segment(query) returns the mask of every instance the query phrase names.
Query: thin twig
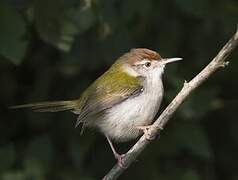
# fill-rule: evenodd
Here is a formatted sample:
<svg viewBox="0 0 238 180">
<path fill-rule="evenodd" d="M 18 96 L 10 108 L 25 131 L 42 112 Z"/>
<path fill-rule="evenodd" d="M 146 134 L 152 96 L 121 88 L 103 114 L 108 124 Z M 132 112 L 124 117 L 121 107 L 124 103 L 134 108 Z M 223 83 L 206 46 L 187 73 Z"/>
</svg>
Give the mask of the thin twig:
<svg viewBox="0 0 238 180">
<path fill-rule="evenodd" d="M 155 137 L 164 127 L 172 116 L 173 114 L 187 97 L 190 93 L 203 83 L 206 79 L 218 69 L 222 67 L 228 66 L 228 62 L 225 62 L 225 60 L 235 48 L 238 44 L 238 28 L 233 36 L 225 45 L 211 62 L 195 77 L 190 81 L 189 82 L 185 81 L 182 89 L 173 100 L 167 107 L 159 117 L 148 130 L 151 137 Z M 124 161 L 123 161 L 126 168 L 121 168 L 118 164 L 114 165 L 114 166 L 103 179 L 106 180 L 114 180 L 118 178 L 132 163 L 151 141 L 148 141 L 145 136 L 144 134 L 129 151 L 125 154 Z"/>
</svg>

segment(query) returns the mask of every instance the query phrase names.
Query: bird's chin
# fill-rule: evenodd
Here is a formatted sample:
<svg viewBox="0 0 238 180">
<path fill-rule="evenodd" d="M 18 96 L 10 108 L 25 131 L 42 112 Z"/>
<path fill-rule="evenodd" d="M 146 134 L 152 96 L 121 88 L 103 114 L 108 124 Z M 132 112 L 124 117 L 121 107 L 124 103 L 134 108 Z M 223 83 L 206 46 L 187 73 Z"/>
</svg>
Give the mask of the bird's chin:
<svg viewBox="0 0 238 180">
<path fill-rule="evenodd" d="M 165 69 L 165 65 L 162 65 L 156 69 L 156 74 L 162 75 L 163 74 Z"/>
</svg>

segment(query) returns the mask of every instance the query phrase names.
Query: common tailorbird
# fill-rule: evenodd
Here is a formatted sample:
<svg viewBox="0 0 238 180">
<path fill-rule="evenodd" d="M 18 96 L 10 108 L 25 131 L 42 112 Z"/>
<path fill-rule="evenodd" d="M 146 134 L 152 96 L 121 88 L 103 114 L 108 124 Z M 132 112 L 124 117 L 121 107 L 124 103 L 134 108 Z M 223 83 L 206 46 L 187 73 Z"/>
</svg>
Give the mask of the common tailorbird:
<svg viewBox="0 0 238 180">
<path fill-rule="evenodd" d="M 75 127 L 82 123 L 82 128 L 87 127 L 94 127 L 104 134 L 108 141 L 115 157 L 118 161 L 119 165 L 123 166 L 123 155 L 118 154 L 114 148 L 111 140 L 122 142 L 128 141 L 136 138 L 144 133 L 147 135 L 147 129 L 152 122 L 159 109 L 164 93 L 162 78 L 166 64 L 181 60 L 181 58 L 162 58 L 157 52 L 143 48 L 131 49 L 128 53 L 123 55 L 103 74 L 97 79 L 81 94 L 80 98 L 75 100 L 61 101 L 44 102 L 12 106 L 12 108 L 29 108 L 38 112 L 46 112 L 71 111 L 78 115 Z"/>
</svg>

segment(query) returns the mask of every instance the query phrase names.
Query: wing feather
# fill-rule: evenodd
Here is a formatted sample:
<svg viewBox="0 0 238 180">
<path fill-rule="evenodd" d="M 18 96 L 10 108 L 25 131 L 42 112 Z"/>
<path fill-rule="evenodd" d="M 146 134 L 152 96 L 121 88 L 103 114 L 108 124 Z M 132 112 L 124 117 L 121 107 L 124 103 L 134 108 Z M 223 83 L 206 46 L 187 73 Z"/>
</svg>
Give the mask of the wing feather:
<svg viewBox="0 0 238 180">
<path fill-rule="evenodd" d="M 141 84 L 140 79 L 129 75 L 123 71 L 118 72 L 119 68 L 111 67 L 116 69 L 111 69 L 104 74 L 91 85 L 85 92 L 81 97 L 81 101 L 84 102 L 78 116 L 77 121 L 75 127 L 77 127 L 80 123 L 85 122 L 88 117 L 95 115 L 106 110 L 123 101 L 127 99 L 138 95 L 142 92 L 143 88 Z"/>
</svg>

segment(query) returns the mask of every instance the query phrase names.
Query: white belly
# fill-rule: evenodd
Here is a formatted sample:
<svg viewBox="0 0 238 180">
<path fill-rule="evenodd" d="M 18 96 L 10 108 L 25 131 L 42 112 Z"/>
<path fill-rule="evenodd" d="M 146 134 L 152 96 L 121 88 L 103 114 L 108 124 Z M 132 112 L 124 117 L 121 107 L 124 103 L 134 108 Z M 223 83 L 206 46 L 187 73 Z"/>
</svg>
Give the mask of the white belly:
<svg viewBox="0 0 238 180">
<path fill-rule="evenodd" d="M 130 98 L 108 110 L 105 117 L 102 122 L 98 124 L 99 130 L 108 136 L 112 139 L 118 141 L 126 141 L 137 138 L 138 136 L 142 134 L 142 131 L 137 129 L 137 126 L 142 126 L 151 124 L 160 106 L 162 100 L 163 94 L 163 86 L 160 80 L 156 79 L 155 87 L 149 86 L 151 88 L 145 88 L 143 92 L 139 95 L 135 97 Z"/>
</svg>

